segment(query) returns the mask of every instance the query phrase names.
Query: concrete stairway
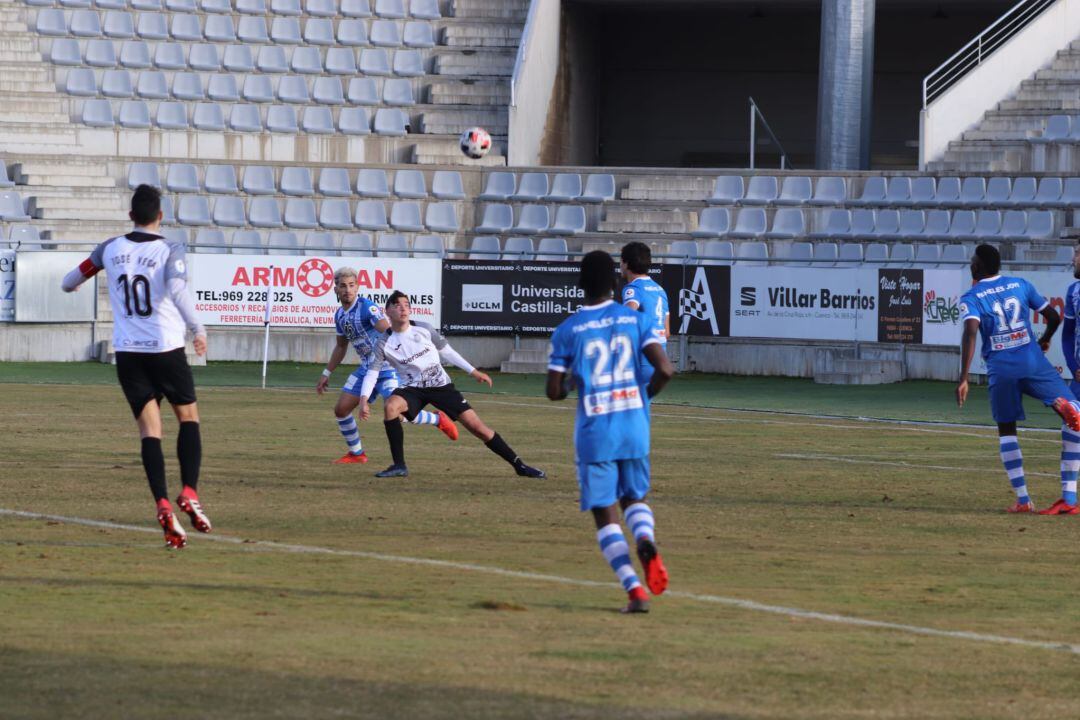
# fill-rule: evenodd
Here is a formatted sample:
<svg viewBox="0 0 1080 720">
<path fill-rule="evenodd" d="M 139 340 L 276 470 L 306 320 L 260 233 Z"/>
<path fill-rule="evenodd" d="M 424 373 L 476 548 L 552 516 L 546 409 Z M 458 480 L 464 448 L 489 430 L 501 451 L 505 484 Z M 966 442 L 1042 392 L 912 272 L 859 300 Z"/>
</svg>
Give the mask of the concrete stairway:
<svg viewBox="0 0 1080 720">
<path fill-rule="evenodd" d="M 521 338 L 518 347 L 513 350 L 509 358 L 501 364 L 501 371 L 505 373 L 546 373 L 548 361 L 548 343 L 547 339 L 527 338 Z"/>
</svg>

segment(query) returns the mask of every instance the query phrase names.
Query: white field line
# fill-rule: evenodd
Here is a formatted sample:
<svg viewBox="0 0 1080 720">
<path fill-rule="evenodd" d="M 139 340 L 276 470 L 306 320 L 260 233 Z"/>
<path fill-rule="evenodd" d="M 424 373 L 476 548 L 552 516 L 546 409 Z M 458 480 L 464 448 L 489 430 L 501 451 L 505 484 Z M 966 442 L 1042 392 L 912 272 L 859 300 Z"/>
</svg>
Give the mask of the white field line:
<svg viewBox="0 0 1080 720">
<path fill-rule="evenodd" d="M 1080 645 L 1062 642 L 1050 642 L 963 631 L 948 630 L 860 618 L 856 617 L 760 603 L 754 601 L 714 595 L 675 591 L 665 593 L 670 597 L 737 608 L 745 610 L 843 625 L 891 631 L 926 636 L 1067 652 L 1080 655 Z M 618 583 L 586 580 L 553 575 L 511 570 L 490 566 L 433 559 L 265 541 L 256 541 L 214 534 L 199 537 L 198 542 L 209 541 L 255 550 L 274 551 L 298 554 L 313 554 L 360 558 L 391 563 L 473 572 L 525 580 L 553 583 L 572 586 L 622 589 Z M 0 508 L 0 515 L 35 520 L 47 520 L 70 524 L 154 534 L 160 533 L 159 529 L 83 518 L 54 515 Z"/>
<path fill-rule="evenodd" d="M 858 457 L 829 455 L 825 454 L 777 453 L 772 457 L 786 459 L 813 460 L 854 464 L 888 466 L 919 469 L 956 471 L 969 473 L 977 469 L 969 467 L 947 466 L 912 463 L 901 461 L 893 461 L 875 460 Z M 1060 474 L 1040 472 L 1031 472 L 1025 471 L 1025 476 L 1038 476 L 1059 478 Z"/>
</svg>

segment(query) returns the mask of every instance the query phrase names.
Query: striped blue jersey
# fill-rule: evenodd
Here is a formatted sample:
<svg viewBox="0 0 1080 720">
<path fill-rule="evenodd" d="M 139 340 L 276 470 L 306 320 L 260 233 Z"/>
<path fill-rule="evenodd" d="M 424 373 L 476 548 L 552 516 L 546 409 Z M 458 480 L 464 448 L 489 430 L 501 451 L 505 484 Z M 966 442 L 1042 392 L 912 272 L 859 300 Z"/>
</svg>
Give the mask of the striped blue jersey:
<svg viewBox="0 0 1080 720">
<path fill-rule="evenodd" d="M 642 384 L 643 349 L 646 345 L 661 342 L 649 317 L 619 305 L 610 300 L 600 304 L 583 307 L 559 325 L 552 336 L 549 369 L 571 375 L 577 387 L 578 399 L 575 428 L 575 445 L 578 463 L 593 463 L 647 457 L 649 450 L 649 426 L 648 403 Z"/>
<path fill-rule="evenodd" d="M 386 316 L 379 306 L 366 298 L 359 296 L 350 308 L 338 308 L 335 314 L 335 326 L 338 335 L 346 337 L 360 357 L 358 372 L 367 372 L 375 346 L 383 333 L 376 330 L 375 325 Z M 392 368 L 384 362 L 381 371 L 392 372 Z"/>
<path fill-rule="evenodd" d="M 1064 301 L 1064 308 L 1063 315 L 1065 319 L 1076 320 L 1080 315 L 1080 282 L 1073 282 L 1067 289 Z M 1075 357 L 1080 358 L 1080 333 L 1074 334 L 1074 345 Z"/>
<path fill-rule="evenodd" d="M 1042 352 L 1036 341 L 1030 321 L 1031 310 L 1040 311 L 1049 304 L 1028 281 L 1020 277 L 995 276 L 979 281 L 961 297 L 959 308 L 962 322 L 971 319 L 979 319 L 982 342 L 982 354 L 990 372 L 1008 372 L 1013 369 L 1021 370 L 1027 367 L 1033 354 L 1042 357 Z"/>
<path fill-rule="evenodd" d="M 651 319 L 651 327 L 657 331 L 662 343 L 666 345 L 667 339 L 664 321 L 669 313 L 669 305 L 667 295 L 662 286 L 657 283 L 649 277 L 637 277 L 623 288 L 622 297 L 623 305 L 632 300 L 638 303 L 638 310 Z"/>
</svg>

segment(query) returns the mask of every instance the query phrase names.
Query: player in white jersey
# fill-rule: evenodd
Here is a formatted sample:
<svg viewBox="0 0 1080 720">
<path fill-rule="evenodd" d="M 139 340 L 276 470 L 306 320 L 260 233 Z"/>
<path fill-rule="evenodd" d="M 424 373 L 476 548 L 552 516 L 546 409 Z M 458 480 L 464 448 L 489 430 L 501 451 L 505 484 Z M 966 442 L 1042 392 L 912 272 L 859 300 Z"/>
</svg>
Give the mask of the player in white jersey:
<svg viewBox="0 0 1080 720">
<path fill-rule="evenodd" d="M 62 289 L 70 293 L 101 270 L 105 269 L 114 324 L 113 340 L 119 382 L 138 424 L 143 465 L 157 506 L 157 520 L 163 528 L 167 547 L 180 548 L 186 546 L 186 534 L 174 514 L 168 498 L 162 444 L 161 398 L 167 397 L 180 424 L 177 446 L 182 486 L 177 502 L 199 532 L 211 532 L 211 523 L 201 507 L 196 490 L 201 462 L 201 439 L 194 383 L 184 352 L 186 330 L 192 331 L 196 353 L 203 356 L 207 349 L 206 329 L 199 323 L 188 287 L 184 245 L 170 242 L 159 234 L 161 218 L 160 192 L 149 185 L 140 185 L 133 194 L 129 216 L 135 226 L 131 233 L 109 239 L 97 246 L 86 260 L 64 277 Z"/>
<path fill-rule="evenodd" d="M 403 416 L 410 421 L 429 403 L 455 421 L 459 421 L 490 449 L 510 464 L 521 477 L 546 478 L 545 473 L 524 463 L 497 433 L 486 426 L 452 382 L 440 363 L 445 360 L 470 374 L 476 381 L 492 386 L 491 378 L 473 366 L 452 348 L 436 329 L 425 323 L 410 321 L 410 305 L 408 296 L 397 290 L 387 300 L 386 310 L 391 327 L 376 345 L 369 368 L 365 374 L 360 394 L 362 420 L 370 417 L 368 399 L 378 380 L 381 365 L 385 360 L 397 371 L 401 385 L 384 403 L 384 425 L 391 448 L 394 463 L 384 471 L 376 473 L 377 477 L 408 476 L 403 447 L 404 434 L 399 420 Z"/>
</svg>

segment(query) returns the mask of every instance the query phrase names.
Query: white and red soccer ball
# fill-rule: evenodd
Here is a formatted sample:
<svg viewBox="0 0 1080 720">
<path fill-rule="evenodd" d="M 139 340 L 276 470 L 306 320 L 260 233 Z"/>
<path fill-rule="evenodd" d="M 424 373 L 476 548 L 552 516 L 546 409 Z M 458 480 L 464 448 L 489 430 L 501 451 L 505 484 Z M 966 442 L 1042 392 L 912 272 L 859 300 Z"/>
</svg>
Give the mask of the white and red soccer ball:
<svg viewBox="0 0 1080 720">
<path fill-rule="evenodd" d="M 474 127 L 463 132 L 460 138 L 460 147 L 462 152 L 468 157 L 474 159 L 482 158 L 490 150 L 492 142 L 489 133 L 482 128 Z"/>
</svg>

